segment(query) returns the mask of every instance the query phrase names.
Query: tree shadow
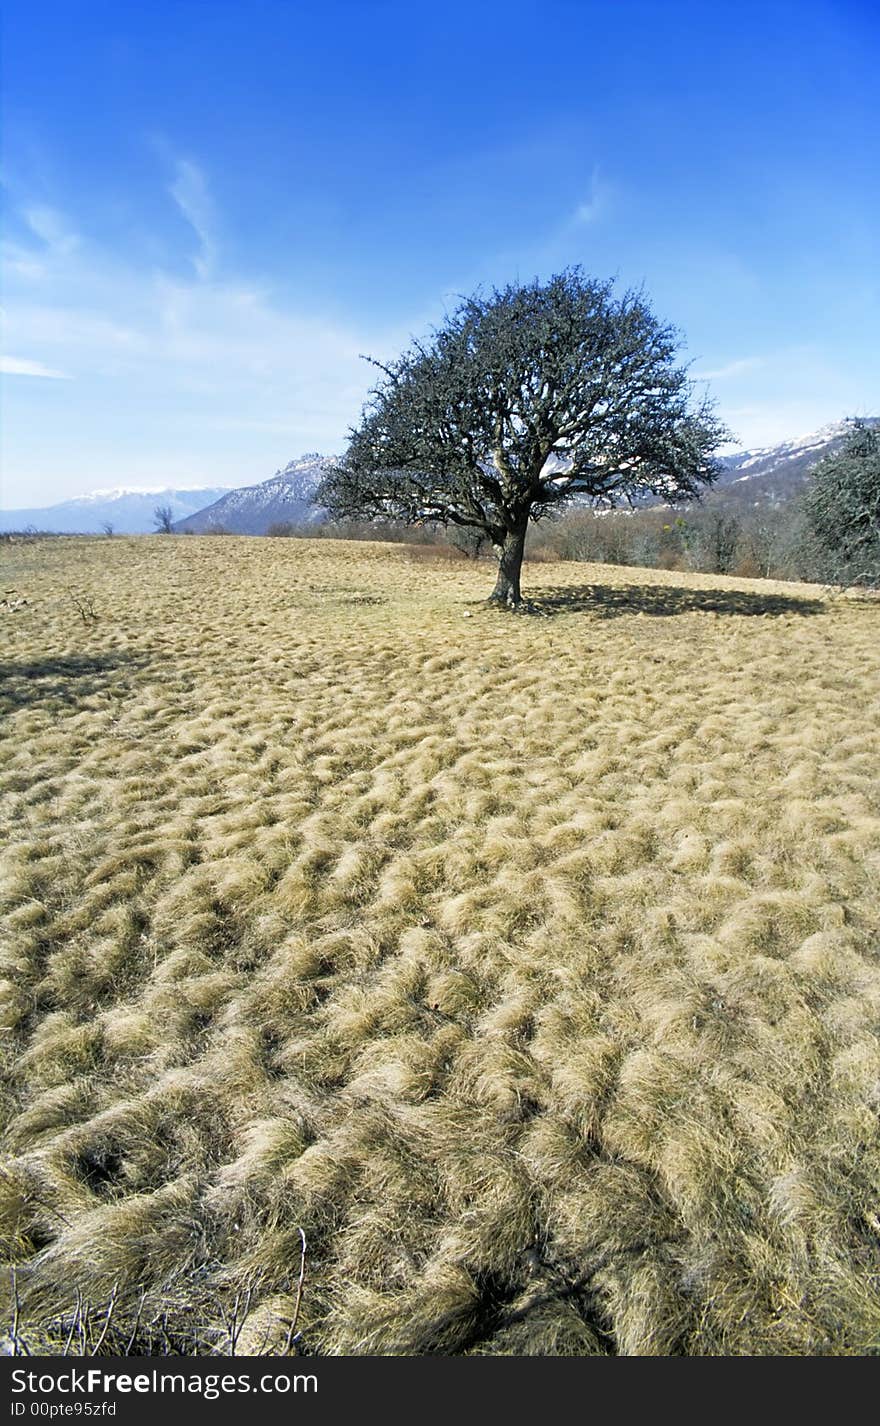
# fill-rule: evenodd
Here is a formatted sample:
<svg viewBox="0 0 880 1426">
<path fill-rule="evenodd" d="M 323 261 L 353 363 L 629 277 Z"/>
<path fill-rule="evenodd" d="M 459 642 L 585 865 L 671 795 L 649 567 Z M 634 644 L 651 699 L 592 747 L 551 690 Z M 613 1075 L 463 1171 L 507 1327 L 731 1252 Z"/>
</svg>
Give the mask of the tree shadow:
<svg viewBox="0 0 880 1426">
<path fill-rule="evenodd" d="M 122 653 L 51 656 L 36 660 L 0 663 L 0 712 L 7 712 L 41 703 L 55 703 L 71 709 L 79 708 L 86 700 L 113 687 L 119 688 L 120 680 L 112 676 L 122 671 L 142 669 L 149 661 L 147 654 Z"/>
<path fill-rule="evenodd" d="M 587 612 L 601 618 L 612 618 L 627 614 L 640 613 L 654 617 L 666 617 L 692 613 L 711 613 L 744 616 L 809 616 L 827 613 L 825 601 L 807 596 L 793 596 L 770 592 L 751 592 L 738 589 L 699 589 L 661 584 L 640 584 L 612 585 L 596 584 L 592 585 L 552 587 L 529 592 L 528 605 L 534 612 L 548 616 L 568 612 Z"/>
</svg>

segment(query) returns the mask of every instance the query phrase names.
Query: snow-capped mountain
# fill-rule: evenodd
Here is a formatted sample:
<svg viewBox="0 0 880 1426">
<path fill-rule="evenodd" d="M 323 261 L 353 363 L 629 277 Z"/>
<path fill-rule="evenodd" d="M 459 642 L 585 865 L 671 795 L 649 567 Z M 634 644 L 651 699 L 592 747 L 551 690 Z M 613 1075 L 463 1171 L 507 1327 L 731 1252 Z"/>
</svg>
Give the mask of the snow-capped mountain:
<svg viewBox="0 0 880 1426">
<path fill-rule="evenodd" d="M 30 528 L 53 533 L 101 533 L 106 525 L 112 525 L 114 534 L 148 533 L 155 529 L 154 514 L 157 506 L 169 506 L 175 519 L 179 520 L 213 502 L 226 492 L 223 486 L 184 490 L 170 488 L 97 490 L 88 495 L 46 507 L 6 510 L 0 510 L 0 531 L 22 531 Z"/>
<path fill-rule="evenodd" d="M 204 533 L 219 532 L 238 534 L 264 535 L 275 524 L 303 525 L 319 522 L 324 516 L 323 510 L 312 503 L 312 495 L 332 460 L 310 452 L 291 462 L 269 479 L 259 484 L 229 491 L 211 505 L 176 522 L 175 529 L 182 532 Z"/>
<path fill-rule="evenodd" d="M 185 490 L 168 488 L 102 490 L 47 507 L 0 511 L 0 531 L 21 531 L 29 528 L 58 533 L 100 533 L 108 523 L 116 534 L 153 532 L 156 506 L 171 506 L 176 531 L 199 533 L 266 534 L 272 525 L 285 523 L 299 526 L 321 522 L 326 512 L 312 503 L 313 493 L 333 459 L 311 452 L 296 459 L 263 483 L 240 488 L 215 487 Z M 839 447 L 855 422 L 849 417 L 775 446 L 741 451 L 722 458 L 722 474 L 706 498 L 740 506 L 778 505 L 801 492 L 815 463 Z M 880 425 L 880 417 L 863 418 L 868 425 Z M 643 503 L 657 504 L 657 496 Z"/>
<path fill-rule="evenodd" d="M 826 425 L 813 432 L 773 446 L 739 452 L 722 458 L 723 471 L 714 490 L 727 499 L 761 505 L 781 503 L 800 493 L 808 482 L 810 473 L 817 462 L 838 449 L 855 424 L 852 417 Z M 880 425 L 880 417 L 865 418 L 865 424 Z"/>
</svg>

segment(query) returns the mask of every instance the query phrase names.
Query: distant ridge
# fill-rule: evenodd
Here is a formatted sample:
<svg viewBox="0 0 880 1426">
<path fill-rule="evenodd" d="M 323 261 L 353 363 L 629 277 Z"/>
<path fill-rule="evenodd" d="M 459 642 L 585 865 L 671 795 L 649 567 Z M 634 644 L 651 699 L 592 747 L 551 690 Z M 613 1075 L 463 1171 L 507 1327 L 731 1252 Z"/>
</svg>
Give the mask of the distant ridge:
<svg viewBox="0 0 880 1426">
<path fill-rule="evenodd" d="M 34 529 L 59 533 L 101 533 L 104 524 L 112 524 L 115 533 L 149 533 L 155 529 L 154 512 L 158 505 L 170 505 L 177 532 L 265 535 L 276 524 L 306 525 L 321 523 L 327 512 L 312 503 L 313 494 L 324 474 L 336 459 L 313 452 L 304 454 L 261 483 L 238 488 L 217 487 L 183 490 L 175 488 L 98 490 L 88 495 L 47 507 L 0 511 L 0 531 Z M 777 445 L 740 451 L 721 458 L 722 472 L 717 484 L 707 493 L 707 499 L 745 507 L 782 505 L 800 493 L 808 482 L 810 472 L 820 459 L 838 449 L 857 421 L 846 418 Z M 865 424 L 880 427 L 880 416 L 862 418 Z M 644 504 L 657 504 L 655 497 Z"/>
<path fill-rule="evenodd" d="M 212 504 L 176 522 L 175 529 L 180 532 L 202 533 L 223 532 L 234 534 L 266 535 L 273 524 L 288 523 L 298 525 L 320 523 L 326 512 L 312 503 L 312 496 L 332 460 L 317 453 L 308 453 L 291 462 L 269 479 L 259 484 L 226 492 Z"/>
<path fill-rule="evenodd" d="M 809 481 L 810 473 L 819 460 L 839 449 L 857 421 L 854 417 L 825 425 L 813 432 L 773 446 L 742 451 L 722 458 L 723 471 L 713 491 L 727 503 L 740 503 L 753 506 L 782 504 L 803 491 Z M 865 417 L 864 424 L 875 426 L 880 425 L 880 417 Z"/>
<path fill-rule="evenodd" d="M 31 528 L 41 531 L 65 534 L 102 533 L 104 524 L 111 524 L 116 534 L 135 534 L 152 532 L 155 528 L 154 513 L 157 506 L 170 506 L 174 517 L 180 519 L 215 501 L 226 492 L 224 487 L 211 487 L 188 490 L 161 487 L 152 490 L 123 488 L 96 491 L 91 494 L 46 507 L 0 510 L 0 531 L 21 531 Z"/>
<path fill-rule="evenodd" d="M 227 492 L 211 506 L 176 522 L 175 530 L 202 533 L 221 530 L 233 534 L 266 534 L 272 525 L 286 523 L 298 526 L 321 523 L 326 513 L 310 500 L 323 474 L 334 459 L 311 452 L 296 459 L 263 483 Z M 813 466 L 826 455 L 839 448 L 856 421 L 848 417 L 805 435 L 769 447 L 745 450 L 722 458 L 723 472 L 709 497 L 729 503 L 755 505 L 783 503 L 804 489 Z M 864 418 L 868 424 L 880 424 L 880 417 Z"/>
</svg>

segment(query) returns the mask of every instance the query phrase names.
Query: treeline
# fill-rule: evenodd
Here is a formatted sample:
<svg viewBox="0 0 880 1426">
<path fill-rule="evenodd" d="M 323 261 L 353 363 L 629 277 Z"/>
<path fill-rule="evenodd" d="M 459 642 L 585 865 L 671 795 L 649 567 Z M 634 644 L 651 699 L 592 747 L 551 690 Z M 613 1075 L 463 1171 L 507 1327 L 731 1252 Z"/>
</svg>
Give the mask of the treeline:
<svg viewBox="0 0 880 1426">
<path fill-rule="evenodd" d="M 720 503 L 692 506 L 683 511 L 664 509 L 598 511 L 577 510 L 533 524 L 528 533 L 525 558 L 533 562 L 574 561 L 815 582 L 836 582 L 827 553 L 821 548 L 796 505 L 757 509 L 744 514 Z M 493 548 L 485 535 L 475 529 L 347 520 L 304 524 L 283 521 L 272 524 L 266 533 L 272 537 L 341 539 L 397 543 L 453 559 L 489 559 Z M 29 542 L 62 536 L 32 528 L 20 531 L 0 532 L 0 542 Z M 232 532 L 217 526 L 208 533 L 226 536 Z"/>
<path fill-rule="evenodd" d="M 684 510 L 659 509 L 598 511 L 583 509 L 538 522 L 529 529 L 525 557 L 533 562 L 581 561 L 762 578 L 823 582 L 828 576 L 828 561 L 796 505 L 761 508 L 744 514 L 721 502 L 691 506 Z M 269 527 L 269 536 L 381 541 L 446 549 L 451 557 L 488 558 L 493 553 L 489 541 L 476 530 L 425 525 L 340 521 L 302 526 L 282 521 Z"/>
<path fill-rule="evenodd" d="M 540 524 L 532 529 L 526 554 L 533 560 L 577 560 L 759 578 L 823 582 L 828 576 L 828 560 L 797 506 L 760 507 L 743 515 L 723 502 L 701 504 L 677 511 L 666 509 L 570 512 L 557 522 Z"/>
</svg>

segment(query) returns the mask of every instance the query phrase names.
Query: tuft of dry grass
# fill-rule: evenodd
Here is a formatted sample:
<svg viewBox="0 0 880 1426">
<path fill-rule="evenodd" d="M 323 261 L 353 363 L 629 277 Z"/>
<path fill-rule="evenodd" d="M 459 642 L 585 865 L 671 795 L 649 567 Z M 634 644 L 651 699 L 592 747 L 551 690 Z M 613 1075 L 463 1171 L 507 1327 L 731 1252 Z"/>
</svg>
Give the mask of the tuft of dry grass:
<svg viewBox="0 0 880 1426">
<path fill-rule="evenodd" d="M 519 1354 L 848 1354 L 880 1346 L 880 788 L 880 643 L 875 605 L 808 587 L 667 572 L 541 563 L 525 579 L 537 616 L 515 618 L 484 606 L 485 568 L 364 542 L 66 539 L 4 548 L 8 584 L 26 601 L 2 627 L 3 1023 L 0 1243 L 15 1275 L 6 1320 L 41 1350 L 159 1350 Z M 69 590 L 101 618 L 83 620 Z"/>
</svg>

